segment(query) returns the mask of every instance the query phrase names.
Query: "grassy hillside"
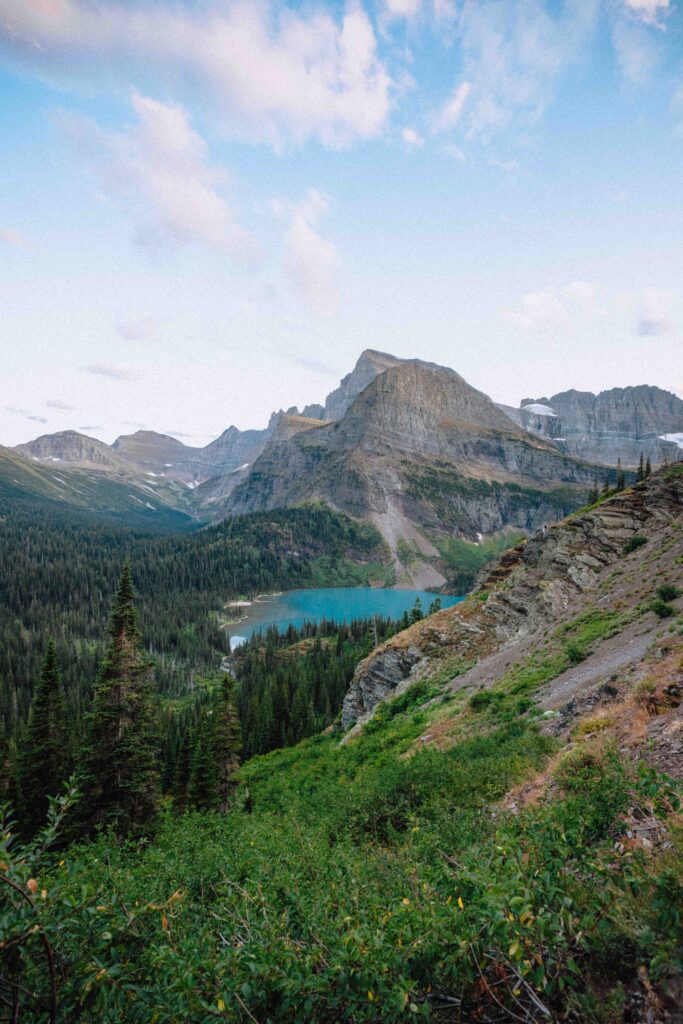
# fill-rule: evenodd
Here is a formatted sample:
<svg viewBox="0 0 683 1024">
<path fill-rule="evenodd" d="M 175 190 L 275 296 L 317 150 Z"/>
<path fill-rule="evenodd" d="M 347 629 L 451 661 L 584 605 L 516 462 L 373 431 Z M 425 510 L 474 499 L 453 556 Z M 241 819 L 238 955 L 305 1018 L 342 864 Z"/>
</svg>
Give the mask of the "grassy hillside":
<svg viewBox="0 0 683 1024">
<path fill-rule="evenodd" d="M 661 1002 L 681 965 L 679 906 L 683 890 L 683 837 L 675 813 L 678 803 L 672 784 L 641 759 L 621 756 L 613 732 L 586 725 L 567 752 L 525 715 L 509 710 L 493 722 L 435 683 L 421 683 L 387 705 L 362 734 L 344 747 L 333 733 L 250 762 L 243 770 L 237 806 L 228 816 L 167 816 L 154 843 L 136 849 L 101 838 L 96 844 L 69 851 L 38 874 L 37 887 L 45 891 L 37 912 L 57 950 L 63 973 L 59 988 L 62 1020 L 98 1021 L 418 1021 L 622 1021 L 643 973 Z M 461 719 L 461 736 L 449 745 L 424 743 L 445 717 Z M 44 971 L 38 948 L 24 965 L 28 987 L 44 991 Z M 536 797 L 499 804 L 505 794 L 535 777 Z M 44 1019 L 27 1006 L 24 1020 Z"/>
</svg>

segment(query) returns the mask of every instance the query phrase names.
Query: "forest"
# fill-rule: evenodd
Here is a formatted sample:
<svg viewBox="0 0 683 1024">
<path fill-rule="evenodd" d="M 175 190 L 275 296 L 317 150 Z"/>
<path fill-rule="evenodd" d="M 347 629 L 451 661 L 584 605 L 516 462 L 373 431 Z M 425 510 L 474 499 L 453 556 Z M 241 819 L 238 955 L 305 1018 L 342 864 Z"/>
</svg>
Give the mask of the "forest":
<svg viewBox="0 0 683 1024">
<path fill-rule="evenodd" d="M 29 704 L 48 638 L 52 636 L 63 673 L 68 719 L 79 736 L 103 648 L 103 629 L 122 563 L 129 559 L 139 597 L 144 647 L 154 661 L 160 693 L 169 698 L 179 698 L 193 689 L 196 678 L 215 672 L 229 646 L 220 626 L 223 607 L 231 597 L 250 597 L 268 590 L 317 585 L 366 583 L 369 575 L 382 569 L 387 552 L 376 530 L 317 506 L 250 515 L 199 531 L 160 535 L 50 503 L 11 501 L 0 494 L 0 749 L 14 737 L 27 719 Z"/>
</svg>

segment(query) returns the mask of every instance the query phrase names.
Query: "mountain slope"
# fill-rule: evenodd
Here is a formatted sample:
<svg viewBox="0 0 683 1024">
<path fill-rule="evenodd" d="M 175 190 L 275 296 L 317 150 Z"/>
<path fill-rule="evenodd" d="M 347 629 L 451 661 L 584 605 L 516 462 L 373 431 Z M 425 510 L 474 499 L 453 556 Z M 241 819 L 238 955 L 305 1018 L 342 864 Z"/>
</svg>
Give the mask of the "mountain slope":
<svg viewBox="0 0 683 1024">
<path fill-rule="evenodd" d="M 578 506 L 596 471 L 559 453 L 553 445 L 527 434 L 481 393 L 466 383 L 456 372 L 408 360 L 382 371 L 355 399 L 341 420 L 301 432 L 282 443 L 268 446 L 254 464 L 246 480 L 235 489 L 223 508 L 226 515 L 291 505 L 310 500 L 322 500 L 352 516 L 373 521 L 389 542 L 403 576 L 420 585 L 443 583 L 444 577 L 429 561 L 439 557 L 435 542 L 454 533 L 476 542 L 478 534 L 491 533 L 509 526 L 531 529 Z M 409 567 L 405 555 L 399 559 L 399 549 L 408 545 L 413 564 Z"/>
<path fill-rule="evenodd" d="M 400 634 L 360 665 L 345 701 L 342 721 L 346 726 L 370 713 L 379 702 L 408 683 L 449 668 L 455 690 L 469 692 L 507 679 L 509 692 L 523 695 L 553 679 L 567 680 L 557 687 L 566 702 L 594 682 L 642 657 L 661 631 L 660 620 L 649 605 L 660 582 L 680 583 L 683 554 L 683 470 L 682 466 L 669 469 L 577 516 L 538 531 L 528 540 L 505 554 L 469 599 Z M 537 673 L 527 672 L 527 686 L 517 686 L 525 673 L 506 670 L 511 665 L 523 666 L 529 652 L 542 646 L 551 652 L 554 641 L 544 639 L 550 629 L 559 654 Z M 607 658 L 600 658 L 600 648 L 618 634 L 618 644 L 607 647 Z M 584 614 L 583 624 L 578 628 L 576 616 Z"/>
<path fill-rule="evenodd" d="M 167 485 L 156 486 L 126 468 L 126 473 L 119 473 L 116 466 L 107 466 L 106 470 L 85 468 L 81 464 L 68 466 L 49 459 L 45 462 L 23 457 L 14 450 L 0 447 L 0 495 L 6 500 L 25 503 L 46 500 L 73 508 L 129 521 L 131 525 L 145 525 L 152 530 L 156 525 L 166 528 L 173 525 L 180 531 L 192 524 L 192 519 L 183 509 L 177 495 Z"/>
</svg>

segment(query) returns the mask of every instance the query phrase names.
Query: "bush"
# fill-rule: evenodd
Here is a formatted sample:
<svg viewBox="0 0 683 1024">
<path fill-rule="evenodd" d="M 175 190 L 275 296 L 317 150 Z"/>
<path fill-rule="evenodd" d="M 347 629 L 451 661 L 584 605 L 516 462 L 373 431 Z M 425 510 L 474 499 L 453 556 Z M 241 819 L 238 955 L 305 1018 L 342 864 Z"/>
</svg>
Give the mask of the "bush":
<svg viewBox="0 0 683 1024">
<path fill-rule="evenodd" d="M 576 641 L 571 641 L 566 644 L 565 649 L 567 657 L 571 664 L 575 665 L 586 659 L 587 653 L 584 647 Z"/>
<path fill-rule="evenodd" d="M 657 596 L 661 601 L 666 602 L 674 600 L 680 596 L 680 590 L 674 584 L 663 584 L 658 587 L 656 592 Z"/>
<path fill-rule="evenodd" d="M 650 609 L 660 618 L 668 618 L 675 614 L 675 609 L 665 601 L 658 597 L 650 603 Z"/>
<path fill-rule="evenodd" d="M 647 543 L 647 538 L 641 535 L 636 535 L 628 539 L 624 546 L 624 553 L 627 554 L 633 552 Z"/>
</svg>

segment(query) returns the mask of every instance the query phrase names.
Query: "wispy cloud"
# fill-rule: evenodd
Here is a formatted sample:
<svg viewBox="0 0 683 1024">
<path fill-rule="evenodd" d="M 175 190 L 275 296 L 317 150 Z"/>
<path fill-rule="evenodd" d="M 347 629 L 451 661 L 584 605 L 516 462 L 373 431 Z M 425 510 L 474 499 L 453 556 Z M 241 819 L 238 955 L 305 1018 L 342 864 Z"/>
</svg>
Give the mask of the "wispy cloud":
<svg viewBox="0 0 683 1024">
<path fill-rule="evenodd" d="M 119 335 L 127 340 L 150 340 L 157 336 L 159 329 L 159 322 L 155 319 L 150 317 L 136 320 L 123 321 L 117 324 L 116 330 Z"/>
<path fill-rule="evenodd" d="M 58 399 L 48 400 L 45 403 L 46 406 L 53 409 L 64 411 L 75 411 L 75 407 L 64 402 Z"/>
<path fill-rule="evenodd" d="M 676 327 L 673 296 L 653 288 L 649 288 L 642 291 L 637 299 L 638 311 L 635 323 L 635 333 L 641 337 L 661 337 L 673 333 Z"/>
<path fill-rule="evenodd" d="M 322 376 L 338 378 L 338 371 L 328 363 L 313 357 L 303 355 L 301 356 L 294 356 L 289 360 L 292 364 L 311 371 Z"/>
<path fill-rule="evenodd" d="M 92 375 L 99 376 L 118 381 L 128 381 L 132 380 L 132 376 L 129 371 L 123 368 L 106 364 L 90 364 L 83 368 L 88 373 Z"/>
<path fill-rule="evenodd" d="M 8 227 L 0 227 L 0 241 L 1 241 L 13 246 L 20 246 L 24 244 L 25 240 L 23 235 L 18 230 Z"/>
<path fill-rule="evenodd" d="M 337 313 L 339 306 L 339 297 L 334 279 L 334 273 L 338 264 L 338 257 L 335 247 L 317 231 L 317 224 L 320 218 L 329 208 L 329 200 L 317 189 L 310 189 L 307 195 L 299 203 L 285 203 L 278 201 L 273 202 L 273 211 L 280 218 L 286 220 L 285 245 L 288 269 L 302 296 L 313 311 L 322 316 L 331 316 Z"/>
<path fill-rule="evenodd" d="M 458 85 L 452 95 L 434 116 L 432 122 L 434 132 L 446 132 L 453 128 L 461 118 L 465 104 L 472 90 L 471 82 L 465 81 Z"/>
<path fill-rule="evenodd" d="M 531 126 L 539 120 L 552 96 L 557 80 L 573 60 L 579 59 L 593 30 L 599 10 L 599 0 L 566 0 L 551 7 L 540 0 L 530 0 L 524 3 L 509 3 L 504 0 L 466 0 L 459 16 L 457 27 L 462 56 L 461 80 L 468 83 L 466 129 L 470 137 L 489 137 L 513 125 Z M 462 94 L 456 90 L 450 102 L 441 112 L 441 124 L 458 122 L 462 113 Z"/>
<path fill-rule="evenodd" d="M 515 309 L 502 310 L 500 314 L 503 319 L 522 328 L 533 336 L 544 338 L 558 335 L 567 331 L 574 321 L 577 315 L 584 315 L 590 310 L 598 294 L 596 286 L 589 282 L 573 281 L 561 288 L 549 286 L 541 290 L 527 293 L 522 296 L 519 307 Z"/>
<path fill-rule="evenodd" d="M 88 0 L 47 0 L 43 2 L 4 0 L 0 31 L 0 42 L 13 56 L 51 75 L 68 79 L 108 77 L 127 83 L 134 79 L 155 83 L 166 92 L 169 83 L 198 95 L 205 113 L 227 135 L 279 145 L 302 144 L 313 137 L 334 148 L 379 135 L 390 113 L 392 80 L 378 55 L 373 27 L 360 0 L 350 0 L 344 13 L 337 19 L 321 4 L 298 11 L 272 0 L 208 0 L 200 4 L 132 3 L 122 0 L 93 3 Z"/>
<path fill-rule="evenodd" d="M 424 138 L 414 129 L 410 127 L 407 127 L 402 130 L 401 136 L 403 141 L 409 148 L 416 149 L 422 148 L 424 145 Z"/>
<path fill-rule="evenodd" d="M 6 405 L 4 409 L 14 415 L 22 417 L 25 419 L 42 424 L 46 424 L 50 421 L 45 417 L 32 413 L 28 410 Z"/>
<path fill-rule="evenodd" d="M 62 122 L 68 135 L 97 176 L 105 191 L 128 205 L 136 220 L 136 240 L 146 245 L 171 240 L 189 240 L 251 252 L 252 244 L 249 236 L 235 222 L 231 208 L 218 188 L 225 183 L 223 172 L 209 163 L 206 143 L 190 125 L 185 111 L 180 107 L 167 105 L 133 92 L 132 106 L 138 120 L 136 125 L 121 133 L 107 134 L 90 121 L 65 117 Z"/>
<path fill-rule="evenodd" d="M 624 0 L 624 8 L 626 12 L 636 19 L 646 24 L 663 29 L 665 17 L 671 12 L 671 7 L 670 0 Z"/>
</svg>

